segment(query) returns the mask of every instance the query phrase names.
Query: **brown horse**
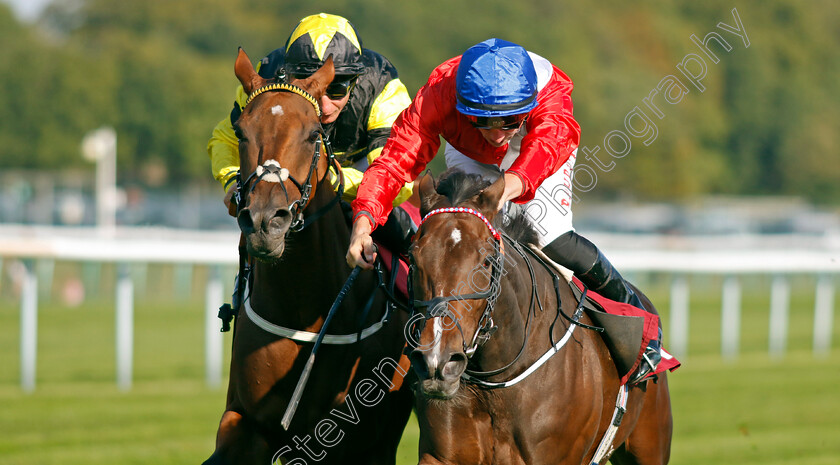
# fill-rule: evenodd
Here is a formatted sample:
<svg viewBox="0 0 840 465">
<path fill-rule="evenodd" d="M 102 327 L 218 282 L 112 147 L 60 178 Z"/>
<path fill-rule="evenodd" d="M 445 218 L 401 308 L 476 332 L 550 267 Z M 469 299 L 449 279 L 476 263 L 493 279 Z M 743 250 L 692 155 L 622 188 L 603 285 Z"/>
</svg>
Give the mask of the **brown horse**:
<svg viewBox="0 0 840 465">
<path fill-rule="evenodd" d="M 629 464 L 660 465 L 669 461 L 672 424 L 667 378 L 663 373 L 655 384 L 651 382 L 620 390 L 618 372 L 599 333 L 569 321 L 593 324 L 578 308 L 572 291 L 564 279 L 556 286 L 550 267 L 524 246 L 504 238 L 493 225 L 497 204 L 504 187 L 504 177 L 492 184 L 456 171 L 443 178 L 436 187 L 430 175 L 420 181 L 423 221 L 415 237 L 411 252 L 415 307 L 422 308 L 410 361 L 419 378 L 416 409 L 420 426 L 420 464 L 581 464 L 600 463 Z M 615 412 L 621 392 L 627 397 L 626 412 Z M 593 460 L 605 434 L 614 434 L 614 440 L 605 439 L 598 458 Z M 617 431 L 608 431 L 615 418 L 620 418 Z"/>
<path fill-rule="evenodd" d="M 252 262 L 247 291 L 235 325 L 226 408 L 217 433 L 216 450 L 205 464 L 336 463 L 394 464 L 398 444 L 412 407 L 412 392 L 403 379 L 408 370 L 408 360 L 404 355 L 404 312 L 394 312 L 386 322 L 386 303 L 373 273 L 360 273 L 330 324 L 302 397 L 287 429 L 281 424 L 313 346 L 314 335 L 323 327 L 328 312 L 349 274 L 344 257 L 350 231 L 331 180 L 340 180 L 340 169 L 324 147 L 318 102 L 335 72 L 330 58 L 312 77 L 285 84 L 262 79 L 255 71 L 246 54 L 240 49 L 234 72 L 250 97 L 235 126 L 239 142 L 242 186 L 238 221 Z"/>
</svg>

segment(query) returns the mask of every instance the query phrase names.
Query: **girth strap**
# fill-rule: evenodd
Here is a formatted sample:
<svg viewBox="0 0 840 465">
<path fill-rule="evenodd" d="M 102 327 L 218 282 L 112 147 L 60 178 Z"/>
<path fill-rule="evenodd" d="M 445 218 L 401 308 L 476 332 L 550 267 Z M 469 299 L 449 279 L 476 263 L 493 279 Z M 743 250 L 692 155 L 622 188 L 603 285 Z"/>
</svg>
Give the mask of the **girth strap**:
<svg viewBox="0 0 840 465">
<path fill-rule="evenodd" d="M 318 333 L 307 331 L 296 330 L 277 325 L 266 320 L 257 314 L 250 304 L 250 294 L 246 283 L 245 294 L 246 297 L 243 302 L 245 313 L 252 322 L 265 331 L 278 336 L 305 343 L 309 342 L 314 343 L 318 337 Z M 374 334 L 380 330 L 386 322 L 389 315 L 386 311 L 382 318 L 377 322 L 359 332 L 355 332 L 350 334 L 325 334 L 322 344 L 340 345 L 353 344 Z"/>
</svg>

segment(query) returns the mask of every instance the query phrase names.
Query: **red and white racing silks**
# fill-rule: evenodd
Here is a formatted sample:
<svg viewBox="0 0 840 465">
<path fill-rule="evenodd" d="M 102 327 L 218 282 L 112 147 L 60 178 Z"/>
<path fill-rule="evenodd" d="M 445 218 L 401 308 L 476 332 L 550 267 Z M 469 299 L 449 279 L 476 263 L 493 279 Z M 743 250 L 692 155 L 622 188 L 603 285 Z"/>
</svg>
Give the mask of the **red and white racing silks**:
<svg viewBox="0 0 840 465">
<path fill-rule="evenodd" d="M 500 165 L 508 152 L 509 146 L 494 147 L 485 140 L 480 131 L 472 126 L 465 116 L 456 110 L 456 73 L 461 57 L 457 56 L 443 63 L 433 71 L 428 81 L 419 91 L 411 105 L 402 112 L 392 127 L 391 135 L 380 157 L 373 162 L 366 172 L 353 205 L 354 218 L 362 211 L 370 213 L 377 225 L 384 224 L 391 209 L 392 201 L 403 184 L 415 179 L 435 156 L 440 146 L 439 136 L 446 140 L 453 148 L 479 163 Z M 574 120 L 571 96 L 573 82 L 558 68 L 550 64 L 550 71 L 546 84 L 539 89 L 538 104 L 529 114 L 526 124 L 527 131 L 522 139 L 519 154 L 508 170 L 522 180 L 524 190 L 522 195 L 513 201 L 523 204 L 533 199 L 542 182 L 559 170 L 578 147 L 580 136 L 580 125 Z"/>
</svg>

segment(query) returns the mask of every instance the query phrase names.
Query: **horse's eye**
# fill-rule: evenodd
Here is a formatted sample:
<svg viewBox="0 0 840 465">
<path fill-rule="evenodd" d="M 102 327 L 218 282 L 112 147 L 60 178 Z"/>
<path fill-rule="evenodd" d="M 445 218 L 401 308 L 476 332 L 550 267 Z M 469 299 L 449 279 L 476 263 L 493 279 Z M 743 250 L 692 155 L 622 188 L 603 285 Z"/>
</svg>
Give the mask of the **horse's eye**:
<svg viewBox="0 0 840 465">
<path fill-rule="evenodd" d="M 243 141 L 246 140 L 240 128 L 238 127 L 234 127 L 234 132 L 235 136 L 239 141 Z"/>
<path fill-rule="evenodd" d="M 308 142 L 313 143 L 317 142 L 317 141 L 320 136 L 320 132 L 317 130 L 315 130 L 310 133 L 308 140 Z"/>
</svg>

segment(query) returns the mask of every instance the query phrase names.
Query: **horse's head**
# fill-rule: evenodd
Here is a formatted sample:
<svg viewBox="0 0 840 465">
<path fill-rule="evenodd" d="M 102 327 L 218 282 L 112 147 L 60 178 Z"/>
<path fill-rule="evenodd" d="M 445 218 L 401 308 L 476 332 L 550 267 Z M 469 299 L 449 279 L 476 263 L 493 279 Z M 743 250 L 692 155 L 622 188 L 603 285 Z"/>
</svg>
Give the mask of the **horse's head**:
<svg viewBox="0 0 840 465">
<path fill-rule="evenodd" d="M 249 254 L 261 260 L 274 260 L 281 256 L 285 247 L 285 235 L 289 230 L 301 227 L 302 211 L 314 195 L 319 180 L 326 176 L 329 168 L 327 157 L 321 156 L 323 131 L 319 119 L 320 110 L 318 102 L 334 75 L 332 59 L 328 58 L 322 68 L 307 79 L 295 80 L 288 84 L 267 80 L 258 75 L 244 51 L 240 48 L 235 65 L 235 73 L 249 98 L 234 126 L 239 142 L 241 189 L 240 209 L 237 217 L 239 226 L 246 239 Z"/>
<path fill-rule="evenodd" d="M 414 368 L 420 379 L 419 387 L 422 393 L 430 397 L 449 398 L 456 393 L 470 356 L 492 329 L 491 312 L 499 291 L 503 260 L 501 255 L 499 234 L 491 224 L 496 214 L 496 207 L 504 189 L 503 177 L 491 185 L 477 178 L 456 173 L 443 180 L 439 186 L 435 186 L 431 176 L 424 177 L 419 184 L 424 219 L 418 230 L 410 252 L 415 300 L 415 309 L 423 313 L 425 324 L 421 324 L 417 346 L 410 356 Z"/>
</svg>

